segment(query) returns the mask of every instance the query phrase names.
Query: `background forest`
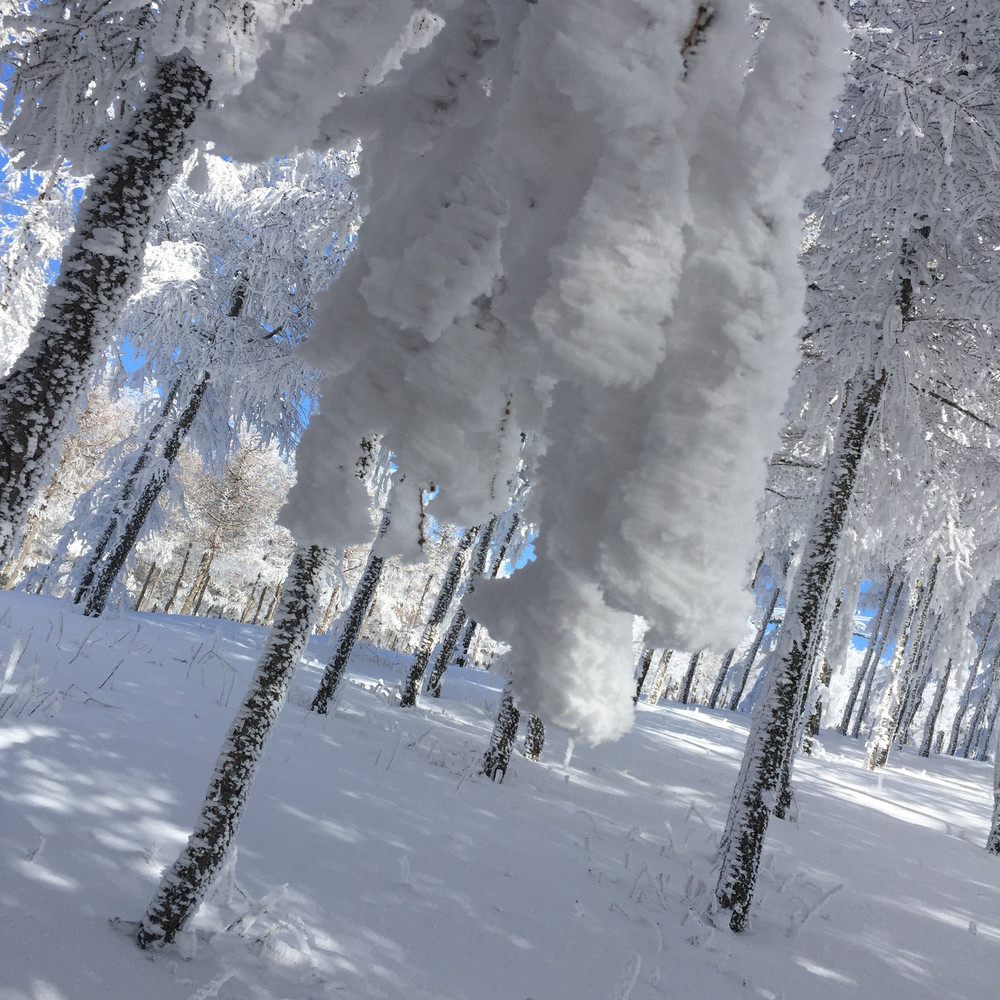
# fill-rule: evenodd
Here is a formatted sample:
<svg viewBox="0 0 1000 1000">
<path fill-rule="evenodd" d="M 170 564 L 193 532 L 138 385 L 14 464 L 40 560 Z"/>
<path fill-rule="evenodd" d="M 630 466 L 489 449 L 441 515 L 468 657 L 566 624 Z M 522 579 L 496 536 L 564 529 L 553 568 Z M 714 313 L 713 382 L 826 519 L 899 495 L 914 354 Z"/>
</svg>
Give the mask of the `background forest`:
<svg viewBox="0 0 1000 1000">
<path fill-rule="evenodd" d="M 918 856 L 935 848 L 860 815 L 872 809 L 954 839 L 955 886 L 907 887 L 906 906 L 980 939 L 968 954 L 952 942 L 949 974 L 974 984 L 999 934 L 966 896 L 994 892 L 986 867 L 1000 850 L 1000 769 L 986 777 L 1000 734 L 997 313 L 1000 21 L 986 0 L 774 0 L 765 4 L 583 0 L 567 9 L 494 0 L 177 2 L 8 2 L 2 17 L 4 194 L 0 233 L 0 626 L 7 630 L 0 716 L 10 744 L 8 862 L 29 883 L 81 894 L 86 862 L 71 850 L 40 875 L 55 813 L 88 811 L 71 749 L 130 741 L 138 719 L 151 733 L 132 774 L 106 772 L 95 841 L 143 857 L 113 923 L 160 964 L 213 949 L 189 994 L 201 999 L 256 987 L 242 948 L 256 949 L 263 997 L 282 995 L 277 966 L 294 967 L 295 996 L 401 996 L 407 950 L 426 943 L 405 928 L 341 946 L 333 912 L 301 914 L 243 886 L 236 860 L 268 742 L 298 725 L 308 763 L 348 802 L 369 795 L 357 770 L 370 740 L 378 770 L 421 755 L 485 803 L 514 783 L 518 821 L 530 823 L 536 791 L 547 840 L 560 840 L 559 795 L 581 779 L 591 830 L 565 834 L 594 862 L 601 796 L 619 795 L 644 818 L 612 835 L 631 880 L 633 840 L 681 855 L 701 822 L 705 841 L 674 865 L 644 855 L 630 892 L 600 902 L 644 930 L 642 943 L 600 965 L 601 997 L 666 996 L 665 965 L 648 950 L 696 944 L 730 988 L 770 997 L 813 990 L 752 960 L 737 936 L 759 920 L 789 941 L 864 869 L 872 883 L 861 907 L 874 934 L 894 873 L 853 855 L 844 870 L 774 876 L 775 851 L 827 774 L 849 817 L 878 852 L 900 835 Z M 395 830 L 400 876 L 372 912 L 375 925 L 397 892 L 444 906 L 447 864 L 428 883 L 412 876 L 415 850 L 445 856 L 480 838 L 454 800 L 436 816 L 441 832 Z M 959 996 L 934 973 L 934 935 L 913 924 L 920 946 L 868 942 L 883 992 Z M 319 788 L 284 768 L 295 806 L 269 791 L 280 812 L 310 820 L 309 855 L 358 841 L 358 826 L 312 812 Z M 148 784 L 147 819 L 209 775 L 198 817 L 115 833 L 111 800 Z M 786 943 L 767 952 L 840 990 L 862 981 L 842 937 L 829 960 Z M 683 772 L 684 819 L 647 820 L 654 779 L 635 760 L 652 751 Z M 27 959 L 10 999 L 76 996 L 60 973 L 33 978 Z M 492 919 L 468 875 L 450 900 L 480 926 Z M 231 718 L 214 765 L 204 751 L 207 718 Z M 539 947 L 505 918 L 496 934 L 525 952 Z M 71 936 L 84 903 L 39 932 Z M 779 918 L 766 914 L 787 885 L 797 903 Z M 681 743 L 716 760 L 715 771 L 677 754 Z M 419 973 L 431 997 L 443 954 Z M 253 858 L 253 879 L 271 885 L 270 862 Z M 462 977 L 439 996 L 475 996 Z M 356 866 L 385 864 L 371 844 Z M 43 764 L 40 739 L 65 747 Z M 157 972 L 150 992 L 178 996 Z M 219 685 L 204 719 L 196 700 Z M 640 895 L 656 913 L 627 914 Z M 343 776 L 322 755 L 336 745 Z"/>
</svg>

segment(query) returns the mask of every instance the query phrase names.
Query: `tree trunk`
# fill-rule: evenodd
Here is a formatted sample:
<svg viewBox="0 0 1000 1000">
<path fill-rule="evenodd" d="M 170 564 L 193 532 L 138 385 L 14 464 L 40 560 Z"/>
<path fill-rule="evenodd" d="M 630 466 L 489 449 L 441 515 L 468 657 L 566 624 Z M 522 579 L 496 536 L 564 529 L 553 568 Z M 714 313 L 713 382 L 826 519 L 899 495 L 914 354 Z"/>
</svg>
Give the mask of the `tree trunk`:
<svg viewBox="0 0 1000 1000">
<path fill-rule="evenodd" d="M 447 571 L 427 625 L 424 630 L 415 660 L 409 672 L 400 703 L 402 707 L 412 707 L 416 704 L 417 694 L 434 647 L 462 575 L 466 557 L 473 543 L 478 529 L 472 526 L 464 531 Z"/>
<path fill-rule="evenodd" d="M 379 585 L 385 559 L 376 554 L 379 540 L 384 536 L 390 524 L 390 513 L 387 507 L 383 515 L 363 572 L 344 616 L 344 624 L 339 634 L 335 650 L 325 669 L 319 686 L 310 707 L 312 711 L 322 714 L 328 714 L 330 702 L 335 699 L 347 665 L 370 609 Z"/>
<path fill-rule="evenodd" d="M 510 756 L 516 739 L 520 713 L 513 701 L 509 679 L 503 688 L 497 717 L 493 729 L 489 745 L 484 755 L 480 771 L 495 781 L 502 781 L 508 768 Z"/>
<path fill-rule="evenodd" d="M 740 662 L 738 679 L 729 703 L 729 711 L 737 710 L 756 658 L 764 639 L 767 628 L 771 624 L 772 618 L 780 596 L 780 590 L 776 583 L 772 590 L 771 597 L 766 611 L 760 622 L 753 641 L 747 652 Z"/>
<path fill-rule="evenodd" d="M 193 613 L 194 606 L 198 596 L 202 591 L 203 583 L 207 578 L 214 555 L 214 550 L 210 548 L 204 551 L 200 560 L 198 568 L 180 613 L 185 616 Z"/>
<path fill-rule="evenodd" d="M 536 715 L 530 715 L 527 725 L 524 746 L 524 754 L 530 761 L 539 762 L 544 747 L 545 735 L 544 724 Z"/>
<path fill-rule="evenodd" d="M 904 584 L 902 579 L 897 586 L 885 625 L 867 669 L 855 719 L 850 729 L 850 736 L 855 739 L 859 738 L 860 730 L 868 710 L 874 681 L 897 611 Z"/>
<path fill-rule="evenodd" d="M 918 752 L 919 756 L 929 757 L 934 740 L 934 732 L 937 721 L 944 699 L 953 664 L 953 660 L 949 657 L 943 674 L 940 680 L 930 707 L 924 729 L 924 733 Z"/>
<path fill-rule="evenodd" d="M 803 691 L 821 632 L 821 617 L 828 604 L 841 539 L 853 493 L 858 466 L 870 428 L 880 404 L 886 379 L 885 373 L 870 373 L 849 389 L 850 402 L 841 421 L 834 449 L 828 460 L 821 505 L 814 526 L 804 546 L 802 562 L 786 612 L 777 647 L 771 655 L 762 696 L 755 709 L 720 851 L 720 873 L 715 896 L 718 909 L 728 910 L 731 930 L 738 932 L 745 928 L 758 874 L 765 833 L 785 757 L 790 756 L 801 710 Z"/>
<path fill-rule="evenodd" d="M 151 585 L 151 581 L 158 568 L 155 559 L 151 564 L 135 604 L 135 611 L 141 610 L 142 604 Z M 157 580 L 160 578 L 157 575 Z"/>
<path fill-rule="evenodd" d="M 654 648 L 646 647 L 641 657 L 633 703 L 634 705 L 638 703 L 642 688 L 648 674 L 654 652 Z"/>
<path fill-rule="evenodd" d="M 654 705 L 659 701 L 666 681 L 669 665 L 673 655 L 673 650 L 664 650 L 656 675 L 647 695 L 647 704 Z"/>
<path fill-rule="evenodd" d="M 912 727 L 930 679 L 933 663 L 930 651 L 935 650 L 935 640 L 942 620 L 937 617 L 929 636 L 922 641 L 919 652 L 919 658 L 913 671 L 904 701 L 896 736 L 896 745 L 898 750 L 910 740 Z"/>
<path fill-rule="evenodd" d="M 182 560 L 182 564 L 169 598 L 164 607 L 164 614 L 169 613 L 170 609 L 177 597 L 180 589 L 193 546 L 193 542 L 189 542 L 185 550 L 184 556 Z"/>
<path fill-rule="evenodd" d="M 142 470 L 137 461 L 124 494 L 116 507 L 116 513 L 102 535 L 100 554 L 96 549 L 92 559 L 100 560 L 112 537 L 118 532 L 118 539 L 112 550 L 98 567 L 96 562 L 89 581 L 83 581 L 75 599 L 78 604 L 86 596 L 85 615 L 99 616 L 106 606 L 112 588 L 142 531 L 149 514 L 169 480 L 174 462 L 203 402 L 211 377 L 207 370 L 202 372 L 198 382 L 178 418 L 163 449 L 161 462 L 142 487 L 130 510 L 125 506 Z M 190 610 L 181 610 L 186 615 Z"/>
<path fill-rule="evenodd" d="M 898 719 L 898 713 L 901 708 L 903 677 L 902 667 L 907 647 L 910 643 L 910 633 L 914 617 L 920 604 L 921 590 L 919 582 L 912 587 L 903 628 L 897 640 L 889 668 L 889 676 L 882 694 L 872 732 L 867 745 L 867 767 L 871 770 L 885 765 Z"/>
<path fill-rule="evenodd" d="M 984 689 L 977 703 L 967 729 L 966 736 L 962 746 L 962 756 L 968 758 L 978 736 L 980 727 L 987 709 L 992 700 L 1000 673 L 1000 653 L 999 651 L 992 661 L 989 668 Z"/>
<path fill-rule="evenodd" d="M 145 242 L 167 189 L 179 171 L 189 147 L 188 134 L 198 112 L 206 105 L 210 83 L 207 74 L 184 53 L 160 61 L 151 77 L 144 102 L 119 140 L 107 151 L 80 207 L 75 230 L 64 251 L 58 275 L 26 350 L 0 384 L 0 424 L 5 428 L 0 444 L 0 566 L 10 559 L 16 540 L 50 465 L 51 455 L 65 437 L 70 414 L 101 363 L 116 321 L 129 297 L 136 291 L 141 277 Z"/>
<path fill-rule="evenodd" d="M 425 690 L 433 697 L 439 698 L 441 694 L 441 683 L 451 657 L 468 618 L 467 612 L 461 606 L 456 612 L 441 644 Z M 466 592 L 471 593 L 474 589 L 476 579 L 483 575 L 498 516 L 493 516 L 484 529 L 470 563 Z"/>
<path fill-rule="evenodd" d="M 141 948 L 171 942 L 194 913 L 221 869 L 237 832 L 263 749 L 285 700 L 294 671 L 308 639 L 317 613 L 321 574 L 327 550 L 312 546 L 297 548 L 290 567 L 277 618 L 246 695 L 225 738 L 195 829 L 173 866 L 164 875 L 154 898 L 141 921 L 136 941 Z"/>
<path fill-rule="evenodd" d="M 701 655 L 701 650 L 692 654 L 688 667 L 681 684 L 678 700 L 681 704 L 688 704 L 693 683 L 697 668 Z"/>
<path fill-rule="evenodd" d="M 711 709 L 716 709 L 721 695 L 724 684 L 736 652 L 736 647 L 730 647 L 727 651 L 721 664 L 709 699 L 708 707 Z"/>
<path fill-rule="evenodd" d="M 995 610 L 991 616 L 984 632 L 983 638 L 974 661 L 970 666 L 968 675 L 954 717 L 945 753 L 953 756 L 956 752 L 964 716 L 968 708 L 970 698 L 985 652 L 990 635 L 999 613 Z"/>
<path fill-rule="evenodd" d="M 845 706 L 841 721 L 836 730 L 842 735 L 846 735 L 849 727 L 851 718 L 871 661 L 874 651 L 879 645 L 879 638 L 884 621 L 891 621 L 891 616 L 886 620 L 885 613 L 889 603 L 895 574 L 890 573 L 885 587 L 862 663 L 856 673 Z"/>
</svg>

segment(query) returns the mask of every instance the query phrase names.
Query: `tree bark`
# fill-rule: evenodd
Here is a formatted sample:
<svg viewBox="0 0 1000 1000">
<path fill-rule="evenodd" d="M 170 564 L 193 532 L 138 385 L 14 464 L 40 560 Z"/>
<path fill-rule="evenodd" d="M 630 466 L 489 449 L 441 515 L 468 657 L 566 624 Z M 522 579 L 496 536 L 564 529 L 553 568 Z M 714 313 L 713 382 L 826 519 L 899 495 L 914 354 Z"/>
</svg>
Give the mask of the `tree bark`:
<svg viewBox="0 0 1000 1000">
<path fill-rule="evenodd" d="M 499 708 L 489 745 L 484 755 L 480 771 L 495 781 L 502 781 L 508 769 L 510 756 L 516 739 L 520 713 L 513 701 L 510 680 L 505 683 L 501 696 Z"/>
<path fill-rule="evenodd" d="M 324 671 L 322 679 L 310 707 L 312 711 L 322 714 L 328 714 L 330 702 L 335 700 L 341 682 L 349 660 L 367 617 L 379 585 L 384 564 L 384 557 L 377 555 L 378 542 L 384 536 L 390 525 L 390 512 L 387 506 L 383 515 L 363 572 L 348 607 L 343 615 L 344 623 L 338 636 L 336 648 Z"/>
<path fill-rule="evenodd" d="M 974 661 L 970 666 L 968 675 L 954 717 L 945 753 L 953 756 L 956 752 L 964 716 L 967 710 L 972 690 L 984 656 L 988 640 L 999 613 L 995 610 L 991 616 L 984 632 L 983 638 Z"/>
<path fill-rule="evenodd" d="M 154 898 L 141 921 L 136 941 L 141 948 L 170 943 L 191 917 L 222 868 L 239 827 L 253 780 L 266 742 L 286 698 L 291 679 L 307 641 L 318 610 L 321 572 L 327 553 L 319 546 L 298 547 L 291 562 L 274 629 L 270 634 L 247 693 L 224 740 L 195 830 L 173 866 L 164 875 Z"/>
<path fill-rule="evenodd" d="M 637 704 L 651 664 L 652 658 L 655 652 L 653 648 L 646 647 L 641 657 L 635 692 L 633 699 L 633 705 Z"/>
<path fill-rule="evenodd" d="M 697 668 L 701 655 L 701 650 L 692 654 L 688 667 L 681 684 L 678 700 L 681 704 L 688 704 L 693 683 Z"/>
<path fill-rule="evenodd" d="M 841 540 L 853 494 L 857 470 L 871 426 L 882 399 L 886 379 L 885 372 L 860 377 L 848 392 L 850 401 L 839 426 L 836 443 L 828 460 L 821 504 L 814 527 L 805 543 L 802 562 L 788 605 L 778 644 L 770 658 L 763 694 L 756 707 L 720 850 L 720 872 L 715 895 L 717 908 L 728 911 L 730 928 L 737 933 L 746 927 L 757 878 L 764 839 L 785 757 L 792 753 L 805 685 L 821 631 L 821 617 L 827 607 Z"/>
<path fill-rule="evenodd" d="M 658 669 L 647 695 L 647 704 L 654 705 L 659 701 L 666 681 L 669 665 L 673 655 L 674 650 L 664 650 Z"/>
<path fill-rule="evenodd" d="M 71 411 L 95 373 L 125 303 L 136 289 L 141 276 L 145 241 L 169 185 L 177 175 L 189 147 L 188 135 L 197 114 L 207 103 L 210 80 L 206 73 L 184 53 L 160 61 L 150 79 L 144 102 L 119 140 L 108 150 L 79 210 L 75 230 L 63 254 L 58 276 L 48 296 L 44 312 L 32 334 L 28 348 L 0 384 L 0 424 L 5 428 L 0 444 L 0 565 L 9 561 L 29 509 L 47 475 L 52 453 L 64 439 Z"/>
<path fill-rule="evenodd" d="M 873 685 L 887 640 L 891 632 L 904 586 L 904 581 L 900 580 L 896 588 L 885 625 L 865 675 L 863 687 L 854 721 L 850 729 L 850 736 L 855 739 L 859 738 L 860 730 L 869 707 Z"/>
<path fill-rule="evenodd" d="M 936 725 L 944 699 L 953 664 L 953 660 L 949 656 L 945 669 L 936 689 L 934 698 L 929 709 L 922 740 L 918 752 L 919 756 L 929 757 L 934 740 L 934 733 Z"/>
<path fill-rule="evenodd" d="M 724 684 L 736 652 L 736 647 L 730 647 L 726 652 L 715 681 L 708 703 L 708 707 L 712 709 L 716 709 L 721 695 Z"/>
<path fill-rule="evenodd" d="M 408 675 L 401 699 L 401 707 L 412 707 L 416 704 L 417 694 L 434 647 L 462 575 L 465 561 L 477 533 L 478 528 L 472 527 L 465 530 L 449 565 L 429 620 L 422 636 L 416 657 Z"/>
<path fill-rule="evenodd" d="M 993 855 L 1000 855 L 1000 746 L 996 746 L 994 752 L 994 768 L 993 785 L 994 805 L 990 830 L 986 844 L 986 850 Z"/>
<path fill-rule="evenodd" d="M 545 735 L 544 723 L 535 715 L 530 715 L 527 725 L 524 746 L 524 754 L 530 761 L 539 762 L 544 747 Z"/>
<path fill-rule="evenodd" d="M 443 676 L 469 616 L 463 607 L 459 607 L 440 645 L 436 659 L 426 686 L 427 693 L 436 698 L 440 698 Z M 494 515 L 485 527 L 475 549 L 470 565 L 466 592 L 471 593 L 474 589 L 476 579 L 483 575 L 498 517 Z"/>
</svg>

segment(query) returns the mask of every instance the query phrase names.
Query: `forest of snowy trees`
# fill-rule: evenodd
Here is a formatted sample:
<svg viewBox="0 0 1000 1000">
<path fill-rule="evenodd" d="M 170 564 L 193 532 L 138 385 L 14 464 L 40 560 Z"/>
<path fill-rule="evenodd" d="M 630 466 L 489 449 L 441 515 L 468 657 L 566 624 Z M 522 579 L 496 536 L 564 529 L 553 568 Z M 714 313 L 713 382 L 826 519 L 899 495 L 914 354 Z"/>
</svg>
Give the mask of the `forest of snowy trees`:
<svg viewBox="0 0 1000 1000">
<path fill-rule="evenodd" d="M 312 712 L 330 713 L 360 640 L 413 658 L 395 696 L 401 712 L 439 694 L 451 664 L 496 671 L 505 685 L 481 772 L 502 781 L 527 722 L 526 757 L 541 757 L 546 725 L 598 744 L 626 733 L 640 698 L 751 714 L 750 732 L 702 913 L 717 928 L 747 927 L 769 822 L 795 814 L 795 760 L 832 729 L 863 742 L 869 768 L 885 768 L 900 751 L 1000 759 L 1000 382 L 997 377 L 1000 133 L 998 20 L 988 0 L 576 0 L 572 4 L 499 0 L 164 0 L 5 0 L 2 140 L 6 163 L 0 257 L 0 571 L 5 588 L 58 597 L 92 618 L 122 608 L 270 626 L 250 688 L 225 737 L 195 829 L 135 929 L 143 949 L 174 942 L 227 864 L 265 744 L 312 631 L 336 636 Z M 988 851 L 1000 855 L 1000 780 Z"/>
</svg>

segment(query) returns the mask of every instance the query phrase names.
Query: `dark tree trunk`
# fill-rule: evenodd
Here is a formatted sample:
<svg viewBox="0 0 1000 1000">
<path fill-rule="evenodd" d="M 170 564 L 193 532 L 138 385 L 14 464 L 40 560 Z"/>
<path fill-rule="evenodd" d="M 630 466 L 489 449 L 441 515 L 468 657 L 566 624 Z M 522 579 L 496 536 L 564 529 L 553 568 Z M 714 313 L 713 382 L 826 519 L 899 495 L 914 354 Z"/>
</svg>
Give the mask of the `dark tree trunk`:
<svg viewBox="0 0 1000 1000">
<path fill-rule="evenodd" d="M 484 755 L 480 771 L 495 781 L 502 781 L 508 769 L 510 756 L 516 739 L 520 713 L 513 701 L 510 680 L 505 685 L 501 696 L 499 708 L 491 736 L 490 743 Z"/>
<path fill-rule="evenodd" d="M 986 844 L 986 850 L 993 855 L 1000 855 L 1000 747 L 996 747 L 995 751 L 993 785 L 994 805 L 990 830 Z"/>
<path fill-rule="evenodd" d="M 756 707 L 720 850 L 720 872 L 715 896 L 717 908 L 730 911 L 729 926 L 738 933 L 746 926 L 758 873 L 763 843 L 784 760 L 790 756 L 802 705 L 803 691 L 821 633 L 822 615 L 827 608 L 841 539 L 851 503 L 857 471 L 868 433 L 881 401 L 886 379 L 884 372 L 862 378 L 849 390 L 849 403 L 840 424 L 834 449 L 828 460 L 821 504 L 814 527 L 804 546 L 802 562 L 788 606 L 778 645 L 771 655 L 763 694 Z"/>
<path fill-rule="evenodd" d="M 31 504 L 40 490 L 54 451 L 65 437 L 69 415 L 96 371 L 124 305 L 137 288 L 142 273 L 144 245 L 167 189 L 177 174 L 189 147 L 188 135 L 197 114 L 207 103 L 210 81 L 205 72 L 183 53 L 160 61 L 151 77 L 144 101 L 123 136 L 104 154 L 101 169 L 92 181 L 78 213 L 76 228 L 64 251 L 58 276 L 24 354 L 0 384 L 0 504 L 0 566 L 9 560 Z"/>
<path fill-rule="evenodd" d="M 968 675 L 954 717 L 945 753 L 952 756 L 956 753 L 963 720 L 968 707 L 975 681 L 982 663 L 990 635 L 999 613 L 994 611 L 991 616 L 985 630 L 974 661 L 970 666 Z"/>
<path fill-rule="evenodd" d="M 443 676 L 468 618 L 467 612 L 461 606 L 456 612 L 441 644 L 426 687 L 427 693 L 436 698 L 440 698 Z M 498 518 L 494 516 L 484 528 L 472 558 L 468 576 L 467 592 L 473 592 L 477 578 L 483 575 L 493 535 Z"/>
<path fill-rule="evenodd" d="M 678 700 L 681 704 L 688 704 L 693 683 L 701 655 L 701 650 L 692 654 L 688 667 L 681 684 Z"/>
<path fill-rule="evenodd" d="M 183 579 L 193 546 L 193 542 L 189 542 L 185 550 L 180 570 L 174 584 L 171 594 L 164 607 L 164 614 L 169 613 L 171 607 L 178 596 Z"/>
<path fill-rule="evenodd" d="M 976 744 L 985 714 L 993 698 L 997 685 L 998 675 L 1000 675 L 1000 651 L 992 660 L 986 675 L 986 682 L 980 697 L 977 702 L 966 732 L 966 737 L 962 746 L 962 756 L 966 758 L 970 757 L 972 749 Z"/>
<path fill-rule="evenodd" d="M 944 699 L 953 664 L 953 659 L 949 658 L 942 676 L 939 681 L 935 694 L 928 712 L 928 716 L 925 724 L 923 737 L 918 752 L 921 757 L 929 757 L 934 741 L 934 734 L 936 725 Z M 939 736 L 944 737 L 942 732 Z"/>
<path fill-rule="evenodd" d="M 647 704 L 654 705 L 660 700 L 666 681 L 670 663 L 673 656 L 673 650 L 664 650 L 661 660 L 652 684 L 647 694 Z"/>
<path fill-rule="evenodd" d="M 447 570 L 429 620 L 422 636 L 416 657 L 407 677 L 400 703 L 402 707 L 412 707 L 416 704 L 417 694 L 434 647 L 462 575 L 466 558 L 476 536 L 478 528 L 472 527 L 464 531 L 456 551 Z"/>
<path fill-rule="evenodd" d="M 730 647 L 727 651 L 721 664 L 710 696 L 708 706 L 712 709 L 716 709 L 720 698 L 725 681 L 736 652 L 735 647 Z"/>
<path fill-rule="evenodd" d="M 240 824 L 253 780 L 266 742 L 286 698 L 290 682 L 310 634 L 318 609 L 321 573 L 327 551 L 313 546 L 298 548 L 291 563 L 274 629 L 270 634 L 247 693 L 222 745 L 195 830 L 173 866 L 162 877 L 160 886 L 140 924 L 136 942 L 143 948 L 171 942 L 192 916 L 222 868 Z"/>
<path fill-rule="evenodd" d="M 379 585 L 385 558 L 376 554 L 378 542 L 385 534 L 390 524 L 390 514 L 388 506 L 383 514 L 376 538 L 369 553 L 366 565 L 349 605 L 344 614 L 344 624 L 338 636 L 336 648 L 326 667 L 319 687 L 310 706 L 312 711 L 322 714 L 328 713 L 330 702 L 336 699 L 337 692 L 357 640 L 365 623 Z"/>
<path fill-rule="evenodd" d="M 545 737 L 544 723 L 535 715 L 530 715 L 527 725 L 524 746 L 524 755 L 530 760 L 535 762 L 539 761 L 544 747 Z"/>
</svg>

